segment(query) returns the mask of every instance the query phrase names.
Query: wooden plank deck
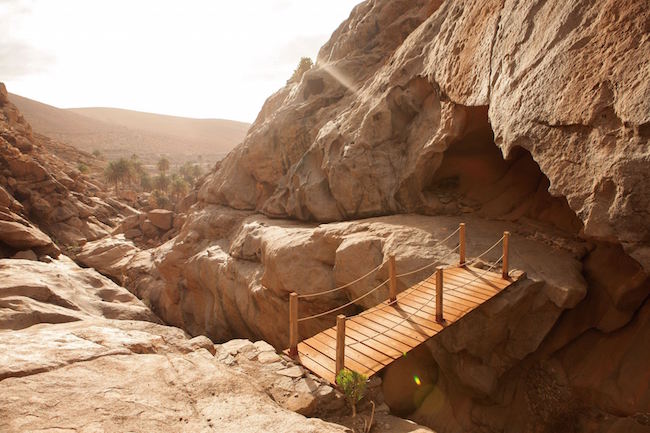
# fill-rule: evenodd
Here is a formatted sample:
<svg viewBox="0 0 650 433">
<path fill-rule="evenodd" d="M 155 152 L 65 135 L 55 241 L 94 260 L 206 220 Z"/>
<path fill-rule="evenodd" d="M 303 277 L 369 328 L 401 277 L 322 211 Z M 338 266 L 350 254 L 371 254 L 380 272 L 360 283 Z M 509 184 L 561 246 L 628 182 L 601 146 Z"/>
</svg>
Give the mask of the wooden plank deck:
<svg viewBox="0 0 650 433">
<path fill-rule="evenodd" d="M 513 279 L 503 279 L 500 273 L 490 272 L 469 266 L 444 269 L 443 308 L 445 323 L 441 324 L 435 321 L 436 289 L 435 274 L 399 294 L 396 303 L 391 305 L 386 301 L 356 316 L 349 317 L 346 322 L 344 367 L 371 377 L 397 359 L 401 357 L 457 320 L 513 283 Z M 336 364 L 336 327 L 332 327 L 298 344 L 298 361 L 310 371 L 334 384 Z"/>
</svg>

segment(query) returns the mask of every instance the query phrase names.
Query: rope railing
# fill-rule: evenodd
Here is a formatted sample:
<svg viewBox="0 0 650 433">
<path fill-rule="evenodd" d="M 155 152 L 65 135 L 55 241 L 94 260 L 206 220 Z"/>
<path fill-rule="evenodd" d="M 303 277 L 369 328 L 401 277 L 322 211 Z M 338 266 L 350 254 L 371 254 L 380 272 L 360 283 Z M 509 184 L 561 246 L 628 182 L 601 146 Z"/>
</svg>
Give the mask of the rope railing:
<svg viewBox="0 0 650 433">
<path fill-rule="evenodd" d="M 298 322 L 301 322 L 318 318 L 325 316 L 337 311 L 341 310 L 354 304 L 360 300 L 363 299 L 376 291 L 390 281 L 387 279 L 374 288 L 368 292 L 349 302 L 345 304 L 327 311 L 310 316 L 298 319 Z"/>
<path fill-rule="evenodd" d="M 373 311 L 382 311 L 391 307 L 392 306 L 392 302 L 384 306 L 371 311 L 372 310 L 367 310 L 362 312 L 354 317 L 358 317 L 363 316 L 372 312 Z M 434 264 L 438 263 L 445 260 L 447 258 L 456 251 L 458 250 L 458 246 L 453 250 L 449 252 L 449 253 L 433 263 Z M 407 275 L 409 273 L 404 273 L 406 274 L 400 274 L 403 276 Z M 432 265 L 427 265 L 428 268 Z M 421 269 L 417 271 L 421 271 L 424 269 Z"/>
<path fill-rule="evenodd" d="M 477 262 L 484 256 L 495 248 L 505 239 L 506 235 L 504 232 L 504 235 L 500 238 L 490 247 L 482 253 L 479 255 L 474 257 L 474 258 L 470 263 L 472 264 Z"/>
<path fill-rule="evenodd" d="M 387 259 L 380 264 L 374 268 L 364 275 L 360 277 L 355 280 L 338 287 L 328 290 L 316 293 L 310 294 L 306 294 L 298 295 L 299 299 L 309 298 L 333 293 L 344 289 L 353 285 L 361 281 L 380 269 L 389 261 Z"/>
<path fill-rule="evenodd" d="M 419 273 L 439 263 L 447 258 L 447 257 L 456 252 L 460 249 L 460 244 L 458 244 L 454 249 L 450 251 L 447 255 L 440 259 L 437 259 L 431 263 L 421 267 L 422 268 L 416 269 L 411 271 L 396 275 L 396 278 L 401 278 Z"/>
<path fill-rule="evenodd" d="M 369 336 L 361 340 L 348 344 L 350 346 L 361 344 L 393 330 L 404 323 L 408 321 L 421 311 L 432 301 L 437 298 L 437 295 L 433 295 L 423 304 L 412 313 L 402 320 L 383 331 L 373 336 Z M 453 289 L 444 291 L 444 293 L 451 293 L 459 290 L 465 287 L 481 278 L 497 266 L 504 256 L 502 256 L 487 269 L 473 279 Z M 358 315 L 348 320 L 353 322 Z M 391 304 L 385 307 L 394 305 Z"/>
<path fill-rule="evenodd" d="M 348 307 L 365 298 L 379 289 L 390 281 L 390 277 L 366 293 L 347 303 L 324 312 L 298 319 L 298 322 L 301 322 L 318 318 L 334 313 Z M 442 258 L 436 260 L 431 263 L 426 265 L 419 269 L 407 273 L 396 275 L 396 278 L 400 278 L 406 276 L 420 272 L 444 260 L 452 254 L 459 250 L 460 245 L 458 245 Z M 298 298 L 300 299 L 303 297 L 299 295 Z M 316 295 L 308 295 L 312 297 Z M 445 239 L 449 241 L 449 238 Z"/>
<path fill-rule="evenodd" d="M 381 311 L 393 307 L 397 301 L 397 279 L 417 274 L 439 263 L 458 251 L 459 261 L 456 266 L 466 266 L 474 264 L 503 242 L 503 255 L 473 279 L 444 292 L 449 293 L 461 290 L 484 276 L 502 262 L 502 278 L 508 278 L 508 264 L 509 232 L 505 232 L 501 238 L 479 255 L 474 257 L 469 263 L 465 261 L 466 251 L 465 224 L 460 224 L 458 228 L 444 239 L 436 243 L 433 248 L 445 243 L 459 232 L 459 244 L 442 258 L 436 260 L 417 269 L 399 274 L 396 271 L 395 257 L 393 256 L 357 279 L 336 288 L 317 293 L 301 295 L 293 292 L 290 296 L 290 339 L 289 354 L 295 357 L 298 353 L 298 344 L 299 338 L 298 323 L 323 317 L 351 306 L 370 295 L 389 283 L 389 302 L 381 307 L 368 310 L 357 315 L 354 317 L 361 317 L 372 312 Z M 387 262 L 389 266 L 389 278 L 357 298 L 335 308 L 303 318 L 298 318 L 298 301 L 302 298 L 309 298 L 336 292 L 359 282 L 381 269 Z M 382 332 L 350 344 L 353 345 L 360 344 L 396 328 L 412 318 L 435 299 L 436 303 L 436 322 L 444 323 L 443 312 L 443 272 L 446 267 L 438 266 L 436 270 L 436 294 L 432 296 L 404 319 Z M 337 318 L 337 333 L 336 366 L 342 365 L 345 345 L 345 316 L 340 314 Z"/>
<path fill-rule="evenodd" d="M 380 269 L 387 263 L 389 262 L 389 260 L 385 260 L 373 269 L 372 269 L 362 276 L 356 279 L 341 286 L 336 287 L 332 289 L 310 294 L 301 294 L 297 296 L 300 299 L 315 297 L 337 292 L 344 289 L 349 287 L 361 281 Z M 439 241 L 430 248 L 438 247 L 446 242 L 450 239 L 461 230 L 461 226 L 445 238 Z"/>
</svg>

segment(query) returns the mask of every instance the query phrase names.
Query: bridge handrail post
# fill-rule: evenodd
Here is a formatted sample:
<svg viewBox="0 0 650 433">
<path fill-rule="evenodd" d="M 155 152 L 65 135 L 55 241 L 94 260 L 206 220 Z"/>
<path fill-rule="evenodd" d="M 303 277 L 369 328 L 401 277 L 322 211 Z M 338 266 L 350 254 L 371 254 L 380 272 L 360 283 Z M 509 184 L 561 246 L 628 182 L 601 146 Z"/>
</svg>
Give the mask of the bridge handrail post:
<svg viewBox="0 0 650 433">
<path fill-rule="evenodd" d="M 289 304 L 290 321 L 289 338 L 290 336 L 289 355 L 292 357 L 296 357 L 298 354 L 298 342 L 299 338 L 298 327 L 298 305 L 299 297 L 297 293 L 294 292 L 290 294 L 290 306 Z"/>
<path fill-rule="evenodd" d="M 443 267 L 436 267 L 436 303 L 435 318 L 438 323 L 444 322 L 443 307 Z"/>
<path fill-rule="evenodd" d="M 395 256 L 391 255 L 389 258 L 389 297 L 391 304 L 397 300 L 397 284 L 396 267 L 396 263 Z"/>
<path fill-rule="evenodd" d="M 503 248 L 502 271 L 502 278 L 507 279 L 509 276 L 509 242 L 510 232 L 506 231 L 503 235 Z"/>
<path fill-rule="evenodd" d="M 336 354 L 335 367 L 336 371 L 335 373 L 337 376 L 339 372 L 344 369 L 345 351 L 345 339 L 346 319 L 346 315 L 338 315 L 336 325 L 336 332 L 337 336 L 336 341 Z"/>
<path fill-rule="evenodd" d="M 466 260 L 466 223 L 460 223 L 459 230 L 459 265 L 464 267 Z"/>
</svg>

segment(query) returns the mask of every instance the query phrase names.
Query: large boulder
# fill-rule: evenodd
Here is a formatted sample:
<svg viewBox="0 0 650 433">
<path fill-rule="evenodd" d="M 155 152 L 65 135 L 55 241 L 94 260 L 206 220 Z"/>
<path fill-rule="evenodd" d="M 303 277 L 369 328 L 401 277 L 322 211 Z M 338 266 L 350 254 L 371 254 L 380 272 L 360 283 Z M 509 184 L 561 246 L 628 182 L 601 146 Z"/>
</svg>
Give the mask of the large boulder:
<svg viewBox="0 0 650 433">
<path fill-rule="evenodd" d="M 147 212 L 147 216 L 150 221 L 158 228 L 164 231 L 170 230 L 173 226 L 173 220 L 174 214 L 172 211 L 161 209 L 155 209 Z"/>
<path fill-rule="evenodd" d="M 12 247 L 19 249 L 27 249 L 37 247 L 43 247 L 52 245 L 52 242 L 50 238 L 39 230 L 31 226 L 22 224 L 18 222 L 0 220 L 0 241 Z"/>
</svg>

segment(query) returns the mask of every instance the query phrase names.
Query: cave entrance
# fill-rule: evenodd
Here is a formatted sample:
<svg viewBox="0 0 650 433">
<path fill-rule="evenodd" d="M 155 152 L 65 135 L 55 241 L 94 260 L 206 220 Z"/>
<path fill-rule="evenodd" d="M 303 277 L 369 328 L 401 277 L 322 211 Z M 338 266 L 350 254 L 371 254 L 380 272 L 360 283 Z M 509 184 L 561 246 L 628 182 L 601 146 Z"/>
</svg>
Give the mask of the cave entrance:
<svg viewBox="0 0 650 433">
<path fill-rule="evenodd" d="M 514 148 L 506 161 L 494 140 L 494 135 L 488 117 L 488 105 L 478 107 L 465 107 L 465 127 L 457 140 L 453 142 L 443 154 L 442 162 L 425 188 L 423 192 L 428 208 L 427 212 L 452 214 L 465 213 L 475 213 L 481 217 L 511 220 L 527 218 L 549 224 L 571 233 L 578 233 L 583 225 L 568 204 L 566 198 L 552 196 L 548 190 L 551 183 L 527 150 L 521 147 Z"/>
</svg>

